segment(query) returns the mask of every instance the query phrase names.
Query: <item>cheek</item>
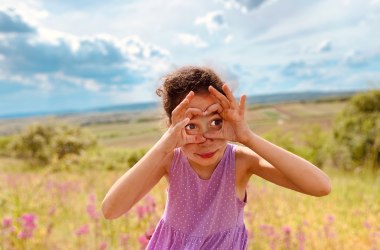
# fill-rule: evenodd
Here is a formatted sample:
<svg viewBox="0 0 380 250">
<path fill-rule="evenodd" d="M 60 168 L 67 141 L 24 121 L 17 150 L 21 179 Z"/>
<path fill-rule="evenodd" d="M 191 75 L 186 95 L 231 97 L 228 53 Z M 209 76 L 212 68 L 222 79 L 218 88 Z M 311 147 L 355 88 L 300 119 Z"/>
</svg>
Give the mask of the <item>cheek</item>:
<svg viewBox="0 0 380 250">
<path fill-rule="evenodd" d="M 186 155 L 190 154 L 196 150 L 198 145 L 196 144 L 187 144 L 183 146 L 182 145 L 182 150 Z"/>
</svg>

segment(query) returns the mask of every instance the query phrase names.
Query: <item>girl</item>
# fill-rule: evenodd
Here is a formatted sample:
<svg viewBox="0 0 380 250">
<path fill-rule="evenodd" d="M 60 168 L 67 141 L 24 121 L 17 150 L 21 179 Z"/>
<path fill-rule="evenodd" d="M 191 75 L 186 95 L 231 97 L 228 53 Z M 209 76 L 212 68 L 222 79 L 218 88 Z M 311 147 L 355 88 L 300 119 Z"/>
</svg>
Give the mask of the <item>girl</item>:
<svg viewBox="0 0 380 250">
<path fill-rule="evenodd" d="M 246 96 L 242 95 L 238 104 L 231 91 L 211 69 L 198 67 L 183 67 L 165 77 L 163 85 L 156 93 L 163 98 L 163 105 L 169 120 L 169 128 L 160 139 L 135 166 L 128 171 L 111 187 L 102 204 L 102 210 L 106 219 L 114 219 L 127 212 L 158 183 L 164 175 L 169 181 L 168 197 L 165 210 L 146 249 L 247 249 L 247 235 L 243 218 L 243 210 L 247 200 L 246 186 L 251 176 L 256 175 L 281 186 L 313 196 L 324 196 L 330 192 L 331 186 L 328 176 L 318 168 L 306 160 L 267 141 L 251 131 L 244 119 Z M 228 142 L 239 142 L 242 146 L 233 145 Z"/>
</svg>

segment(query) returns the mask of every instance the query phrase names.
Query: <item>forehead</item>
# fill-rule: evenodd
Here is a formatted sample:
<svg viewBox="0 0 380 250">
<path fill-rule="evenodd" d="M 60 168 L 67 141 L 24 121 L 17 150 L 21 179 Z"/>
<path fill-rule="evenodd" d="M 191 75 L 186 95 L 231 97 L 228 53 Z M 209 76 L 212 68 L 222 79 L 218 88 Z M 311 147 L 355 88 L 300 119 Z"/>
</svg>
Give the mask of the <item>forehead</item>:
<svg viewBox="0 0 380 250">
<path fill-rule="evenodd" d="M 217 103 L 217 99 L 212 95 L 208 93 L 197 93 L 193 98 L 189 104 L 189 107 L 192 108 L 197 108 L 203 110 L 201 111 L 206 111 L 208 107 L 215 103 Z"/>
</svg>

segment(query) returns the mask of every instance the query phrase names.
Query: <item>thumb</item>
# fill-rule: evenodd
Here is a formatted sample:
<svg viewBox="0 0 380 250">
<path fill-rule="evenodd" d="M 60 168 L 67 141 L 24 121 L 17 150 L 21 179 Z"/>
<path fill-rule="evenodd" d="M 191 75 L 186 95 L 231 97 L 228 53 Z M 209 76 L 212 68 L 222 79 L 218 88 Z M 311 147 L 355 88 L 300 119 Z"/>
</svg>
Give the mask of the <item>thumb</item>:
<svg viewBox="0 0 380 250">
<path fill-rule="evenodd" d="M 222 135 L 221 131 L 216 131 L 218 132 L 207 132 L 203 134 L 203 138 L 204 137 L 207 139 L 224 139 L 223 134 Z"/>
<path fill-rule="evenodd" d="M 204 136 L 200 135 L 188 135 L 186 141 L 187 139 L 187 143 L 202 143 L 206 141 L 206 138 Z"/>
</svg>

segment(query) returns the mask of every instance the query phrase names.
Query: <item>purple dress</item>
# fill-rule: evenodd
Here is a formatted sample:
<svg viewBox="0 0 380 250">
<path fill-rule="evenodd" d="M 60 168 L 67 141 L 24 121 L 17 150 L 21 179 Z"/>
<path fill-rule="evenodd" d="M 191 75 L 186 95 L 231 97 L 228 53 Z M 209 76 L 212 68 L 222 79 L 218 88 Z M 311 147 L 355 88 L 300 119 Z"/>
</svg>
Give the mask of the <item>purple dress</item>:
<svg viewBox="0 0 380 250">
<path fill-rule="evenodd" d="M 206 180 L 201 179 L 191 167 L 187 159 L 178 147 L 175 151 L 174 156 L 170 167 L 168 195 L 165 211 L 163 216 L 159 222 L 148 244 L 147 249 L 155 249 L 159 250 L 168 249 L 179 250 L 184 249 L 188 250 L 197 249 L 232 249 L 236 250 L 247 249 L 247 233 L 243 218 L 246 201 L 246 194 L 244 202 L 237 198 L 235 190 L 235 146 L 228 143 L 225 152 L 221 160 L 215 169 L 210 179 Z"/>
</svg>

